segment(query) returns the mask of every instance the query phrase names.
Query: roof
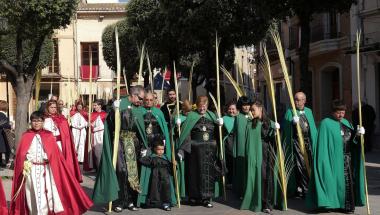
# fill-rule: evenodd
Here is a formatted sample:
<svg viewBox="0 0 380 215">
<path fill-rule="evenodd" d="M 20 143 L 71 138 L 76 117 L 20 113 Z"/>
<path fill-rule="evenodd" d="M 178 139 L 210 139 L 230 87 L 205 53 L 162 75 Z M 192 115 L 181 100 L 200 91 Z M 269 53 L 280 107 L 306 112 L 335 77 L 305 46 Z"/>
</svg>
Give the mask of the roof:
<svg viewBox="0 0 380 215">
<path fill-rule="evenodd" d="M 106 11 L 107 12 L 124 12 L 126 7 L 126 3 L 93 3 L 87 4 L 83 3 L 79 3 L 78 7 L 78 11 L 95 12 L 102 12 Z"/>
</svg>

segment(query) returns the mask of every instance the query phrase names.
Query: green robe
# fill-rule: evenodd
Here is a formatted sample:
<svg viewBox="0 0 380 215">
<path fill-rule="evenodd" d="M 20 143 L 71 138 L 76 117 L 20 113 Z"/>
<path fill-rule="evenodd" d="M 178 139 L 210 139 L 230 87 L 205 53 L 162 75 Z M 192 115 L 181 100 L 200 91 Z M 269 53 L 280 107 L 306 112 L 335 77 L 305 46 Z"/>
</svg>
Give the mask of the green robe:
<svg viewBox="0 0 380 215">
<path fill-rule="evenodd" d="M 186 120 L 182 125 L 181 130 L 181 134 L 178 141 L 178 146 L 179 148 L 182 144 L 187 138 L 190 135 L 191 131 L 201 117 L 202 116 L 197 113 L 193 111 L 188 113 Z M 178 179 L 180 195 L 182 198 L 186 197 L 185 180 L 185 165 L 184 161 L 180 161 L 179 163 L 178 161 Z M 216 116 L 213 112 L 209 111 L 208 110 L 204 117 L 214 122 L 216 122 Z M 219 191 L 222 184 L 220 181 L 216 181 L 215 184 L 215 193 L 214 197 L 218 197 L 220 195 Z"/>
<path fill-rule="evenodd" d="M 153 107 L 152 109 L 151 107 L 152 113 L 155 117 L 156 118 L 162 132 L 165 137 L 165 155 L 168 160 L 171 161 L 172 155 L 170 138 L 167 123 L 161 110 L 155 107 Z M 141 167 L 140 184 L 142 192 L 138 194 L 137 206 L 141 206 L 140 205 L 145 203 L 147 195 L 148 195 L 149 187 L 149 182 L 150 178 L 151 170 L 149 167 L 143 166 Z M 144 107 L 143 111 L 143 115 L 145 115 L 147 111 Z M 144 125 L 144 131 L 145 131 L 145 123 Z M 145 136 L 146 138 L 146 133 L 144 132 Z"/>
<path fill-rule="evenodd" d="M 231 133 L 233 131 L 235 122 L 235 117 L 226 115 L 227 116 L 223 116 L 224 125 L 223 123 L 223 125 L 225 129 L 226 133 L 225 135 L 224 133 L 223 142 L 224 142 Z"/>
<path fill-rule="evenodd" d="M 263 194 L 262 189 L 263 185 L 262 176 L 263 152 L 262 141 L 262 123 L 260 120 L 255 128 L 252 127 L 252 120 L 248 118 L 247 127 L 247 136 L 245 144 L 246 148 L 246 167 L 245 172 L 247 172 L 246 184 L 245 191 L 240 209 L 245 210 L 250 210 L 256 212 L 262 210 L 262 196 Z M 272 171 L 274 171 L 273 176 L 273 191 L 272 195 L 273 201 L 272 203 L 274 207 L 283 208 L 283 203 L 282 192 L 280 188 L 278 178 L 279 174 L 277 165 L 279 161 L 275 161 Z M 268 135 L 275 141 L 274 137 L 275 133 L 275 124 L 271 120 Z"/>
<path fill-rule="evenodd" d="M 293 127 L 294 129 L 293 122 L 293 113 L 292 109 L 288 109 L 285 114 L 282 127 L 282 140 L 285 145 L 285 154 L 286 160 L 290 159 L 295 162 L 294 153 L 295 150 L 293 144 Z M 313 152 L 316 145 L 317 137 L 318 130 L 317 130 L 312 111 L 310 108 L 306 107 L 304 109 L 306 118 L 308 121 L 310 129 L 310 136 Z M 296 186 L 296 180 L 294 170 L 297 167 L 294 167 L 290 174 L 289 178 L 288 187 L 288 194 L 293 196 L 296 192 L 297 187 Z M 297 113 L 299 117 L 300 113 L 298 109 Z M 312 155 L 314 154 L 312 151 Z M 293 164 L 296 165 L 296 163 Z"/>
<path fill-rule="evenodd" d="M 309 185 L 309 191 L 306 199 L 308 207 L 315 208 L 325 208 L 330 209 L 345 208 L 345 186 L 344 163 L 343 140 L 341 133 L 341 129 L 339 121 L 333 119 L 328 117 L 321 121 L 319 130 L 317 143 L 315 147 L 315 155 L 312 172 Z M 354 141 L 351 142 L 351 160 L 354 184 L 354 193 L 355 203 L 357 206 L 361 206 L 365 205 L 364 175 L 363 170 L 363 162 L 361 159 L 361 146 Z M 352 135 L 356 135 L 352 126 L 346 119 L 342 119 L 341 123 L 352 130 Z"/>
<path fill-rule="evenodd" d="M 94 187 L 92 198 L 95 203 L 107 203 L 118 199 L 119 186 L 115 169 L 114 169 L 112 161 L 113 157 L 113 143 L 114 121 L 112 121 L 112 117 L 108 116 L 108 120 L 105 121 L 104 127 L 103 150 L 97 175 Z M 141 139 L 146 147 L 146 142 L 145 129 L 143 117 L 143 108 L 139 107 L 134 107 L 127 97 L 121 100 L 119 110 L 121 113 L 127 109 L 128 109 L 128 106 L 133 107 L 132 113 L 135 117 L 135 120 Z M 141 172 L 143 172 L 145 168 L 142 168 Z"/>
<path fill-rule="evenodd" d="M 235 193 L 238 197 L 242 197 L 244 193 L 245 189 L 245 182 L 247 177 L 246 172 L 246 145 L 245 145 L 247 138 L 249 128 L 252 125 L 248 125 L 248 118 L 243 114 L 239 113 L 235 118 L 234 129 L 234 135 L 233 155 L 234 160 L 233 165 L 233 189 Z"/>
</svg>

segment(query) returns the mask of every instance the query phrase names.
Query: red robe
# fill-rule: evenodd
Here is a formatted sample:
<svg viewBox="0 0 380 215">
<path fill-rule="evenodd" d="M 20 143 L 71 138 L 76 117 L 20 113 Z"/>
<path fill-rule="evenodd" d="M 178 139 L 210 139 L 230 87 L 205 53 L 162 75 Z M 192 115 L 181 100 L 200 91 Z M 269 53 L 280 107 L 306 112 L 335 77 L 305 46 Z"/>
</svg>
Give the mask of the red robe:
<svg viewBox="0 0 380 215">
<path fill-rule="evenodd" d="M 51 117 L 54 122 L 59 130 L 61 138 L 62 149 L 62 153 L 65 160 L 67 164 L 68 168 L 73 174 L 78 181 L 78 182 L 82 182 L 82 176 L 80 170 L 79 164 L 78 162 L 74 144 L 72 140 L 72 134 L 71 134 L 67 119 L 62 115 L 52 115 L 48 116 Z"/>
<path fill-rule="evenodd" d="M 90 157 L 88 153 L 88 141 L 86 141 L 85 150 L 84 161 L 83 165 L 83 169 L 86 171 L 89 171 L 93 168 L 90 168 L 90 160 L 91 158 L 93 159 L 95 155 L 94 156 L 94 152 L 92 149 L 92 155 L 90 159 Z M 107 115 L 108 114 L 104 111 L 100 111 L 102 112 L 95 112 L 91 113 L 90 125 L 91 127 L 91 135 L 93 132 L 92 122 L 93 124 L 99 115 L 103 123 L 105 122 Z M 93 144 L 93 141 L 90 142 Z M 88 135 L 87 135 L 88 137 L 90 136 Z M 93 160 L 92 163 L 94 163 Z M 92 134 L 91 137 L 92 139 Z"/>
<path fill-rule="evenodd" d="M 0 179 L 0 215 L 6 215 L 8 214 L 8 210 L 7 205 L 5 194 L 2 183 L 1 176 Z"/>
<path fill-rule="evenodd" d="M 56 214 L 69 215 L 77 215 L 85 213 L 93 204 L 80 185 L 74 177 L 65 160 L 56 143 L 55 138 L 50 131 L 42 130 L 37 133 L 40 135 L 45 152 L 47 155 L 49 163 L 59 196 L 63 206 L 64 211 Z M 10 210 L 10 214 L 23 215 L 29 214 L 28 208 L 25 195 L 25 182 L 21 184 L 23 176 L 24 161 L 26 160 L 26 155 L 29 149 L 33 139 L 37 132 L 29 130 L 23 134 L 17 150 L 14 171 L 12 190 L 12 198 L 19 188 L 22 187 L 17 199 L 11 202 Z"/>
<path fill-rule="evenodd" d="M 79 113 L 87 120 L 88 120 L 88 112 L 87 112 L 83 110 L 82 109 Z M 76 109 L 72 109 L 70 112 L 70 117 L 73 117 L 75 113 L 76 114 L 78 111 Z"/>
</svg>

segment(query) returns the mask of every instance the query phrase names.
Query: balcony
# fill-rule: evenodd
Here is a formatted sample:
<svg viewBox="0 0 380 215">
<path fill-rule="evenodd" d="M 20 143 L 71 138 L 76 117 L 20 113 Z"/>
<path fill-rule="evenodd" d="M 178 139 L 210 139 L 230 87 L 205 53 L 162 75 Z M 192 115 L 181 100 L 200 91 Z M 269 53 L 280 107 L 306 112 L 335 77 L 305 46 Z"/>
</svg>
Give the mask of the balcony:
<svg viewBox="0 0 380 215">
<path fill-rule="evenodd" d="M 89 81 L 90 79 L 90 66 L 88 65 L 84 65 L 80 66 L 80 73 L 82 81 Z M 92 81 L 96 81 L 99 77 L 99 66 L 97 65 L 93 65 L 92 68 Z"/>
<path fill-rule="evenodd" d="M 342 34 L 337 31 L 337 27 L 336 26 L 332 26 L 328 27 L 324 25 L 320 24 L 321 25 L 317 25 L 311 26 L 311 35 L 310 39 L 311 43 L 323 40 L 330 39 L 335 39 L 343 36 L 342 35 Z"/>
</svg>

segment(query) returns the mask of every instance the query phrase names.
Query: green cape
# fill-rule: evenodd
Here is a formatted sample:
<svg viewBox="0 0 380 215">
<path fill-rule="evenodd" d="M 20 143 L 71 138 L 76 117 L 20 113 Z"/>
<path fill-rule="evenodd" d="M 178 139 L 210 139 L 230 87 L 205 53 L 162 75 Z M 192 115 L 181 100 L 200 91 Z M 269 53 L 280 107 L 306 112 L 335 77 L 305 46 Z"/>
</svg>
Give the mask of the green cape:
<svg viewBox="0 0 380 215">
<path fill-rule="evenodd" d="M 247 138 L 249 127 L 253 127 L 250 125 L 248 125 L 248 118 L 243 114 L 239 113 L 235 118 L 234 127 L 234 132 L 233 159 L 234 157 L 233 166 L 233 189 L 235 193 L 238 197 L 242 197 L 245 191 L 245 182 L 247 177 L 246 172 L 246 147 L 245 143 L 247 142 Z"/>
<path fill-rule="evenodd" d="M 113 155 L 113 134 L 114 122 L 109 114 L 104 125 L 103 150 L 97 175 L 94 187 L 92 198 L 95 203 L 107 203 L 114 200 L 118 199 L 119 186 L 115 170 L 112 163 Z M 144 124 L 143 117 L 142 118 L 143 109 L 140 107 L 136 107 L 132 109 L 132 114 L 134 115 L 140 136 L 143 141 L 145 146 L 147 144 L 146 140 Z M 121 112 L 129 108 L 127 107 L 129 106 L 133 107 L 132 103 L 126 98 L 122 98 L 120 104 L 119 111 Z M 112 125 L 107 124 L 110 122 Z"/>
<path fill-rule="evenodd" d="M 189 135 L 190 135 L 191 131 L 201 117 L 197 112 L 191 111 L 193 112 L 189 112 L 187 116 L 186 121 L 183 122 L 181 129 L 181 134 L 178 141 L 178 146 L 179 148 Z M 179 189 L 181 197 L 186 197 L 185 182 L 185 165 L 184 161 L 180 161 L 179 163 L 178 161 L 178 177 Z M 216 116 L 213 112 L 209 111 L 208 110 L 204 117 L 214 122 L 216 122 Z M 213 197 L 218 197 L 221 184 L 218 180 L 215 183 L 215 196 Z"/>
<path fill-rule="evenodd" d="M 171 161 L 171 155 L 172 157 L 170 138 L 168 128 L 163 114 L 161 110 L 155 107 L 154 107 L 152 108 L 151 108 L 153 116 L 156 118 L 161 130 L 165 137 L 165 151 L 166 159 L 170 161 Z M 142 191 L 138 196 L 137 205 L 138 206 L 145 203 L 146 199 L 149 189 L 149 185 L 151 170 L 149 167 L 143 166 L 141 167 L 140 184 Z M 144 116 L 147 112 L 147 111 L 144 107 L 143 111 L 143 115 L 142 118 L 144 118 Z M 145 130 L 145 123 L 144 125 L 144 132 Z M 144 134 L 146 135 L 145 131 Z"/>
<path fill-rule="evenodd" d="M 262 161 L 263 157 L 261 132 L 262 126 L 261 120 L 254 129 L 252 126 L 252 120 L 248 118 L 247 129 L 247 136 L 245 145 L 246 147 L 246 169 L 243 170 L 247 172 L 247 175 L 245 181 L 245 191 L 243 200 L 240 209 L 245 210 L 250 210 L 256 212 L 262 210 Z M 273 206 L 279 208 L 283 208 L 283 203 L 282 194 L 281 190 L 279 186 L 278 174 L 278 161 L 275 161 L 275 165 L 273 168 L 274 173 L 273 174 L 274 178 L 273 183 L 273 198 L 274 202 L 272 202 Z M 271 121 L 271 129 L 269 135 L 273 137 L 274 142 L 275 129 L 275 125 L 273 121 Z"/>
<path fill-rule="evenodd" d="M 143 166 L 147 169 L 144 172 L 144 178 L 142 175 L 140 180 L 141 188 L 141 193 L 139 193 L 137 202 L 137 206 L 140 207 L 141 205 L 146 203 L 146 198 L 148 197 L 149 193 L 149 186 L 151 174 L 151 168 L 149 167 Z M 170 183 L 171 189 L 170 188 L 171 198 L 171 203 L 172 205 L 176 205 L 177 203 L 174 186 L 173 183 L 173 178 L 171 175 L 170 179 Z M 171 161 L 171 156 L 170 158 L 165 155 L 162 158 L 166 160 Z M 151 157 L 154 157 L 158 155 L 152 154 Z"/>
<path fill-rule="evenodd" d="M 319 130 L 317 143 L 315 147 L 315 152 L 312 172 L 309 185 L 309 191 L 307 195 L 307 206 L 312 207 L 333 209 L 338 208 L 345 208 L 345 187 L 344 164 L 343 141 L 341 134 L 341 129 L 339 121 L 333 119 L 328 117 L 321 121 Z M 364 177 L 363 168 L 363 162 L 361 159 L 361 146 L 354 141 L 351 145 L 353 179 L 354 181 L 354 193 L 355 204 L 362 207 L 365 203 Z M 356 135 L 352 126 L 345 118 L 341 122 L 343 124 L 352 130 L 352 135 Z"/>
<path fill-rule="evenodd" d="M 226 115 L 227 116 L 223 116 L 224 125 L 223 123 L 223 125 L 225 129 L 226 133 L 227 134 L 223 134 L 224 138 L 223 136 L 223 144 L 225 141 L 231 133 L 233 130 L 234 129 L 235 117 Z"/>
<path fill-rule="evenodd" d="M 289 108 L 286 112 L 284 118 L 282 128 L 282 140 L 285 145 L 285 155 L 287 161 L 289 159 L 295 162 L 294 153 L 293 136 L 293 113 L 292 109 Z M 304 108 L 306 118 L 309 122 L 310 130 L 311 141 L 313 152 L 316 145 L 317 137 L 317 133 L 318 133 L 314 119 L 313 114 L 311 109 L 307 107 Z M 288 187 L 288 193 L 290 196 L 295 194 L 296 192 L 296 184 L 295 171 L 294 173 L 295 168 L 294 167 L 290 174 L 289 178 Z M 297 114 L 300 115 L 299 110 L 297 110 Z M 312 155 L 314 154 L 312 151 Z M 295 163 L 293 164 L 296 165 Z"/>
</svg>

